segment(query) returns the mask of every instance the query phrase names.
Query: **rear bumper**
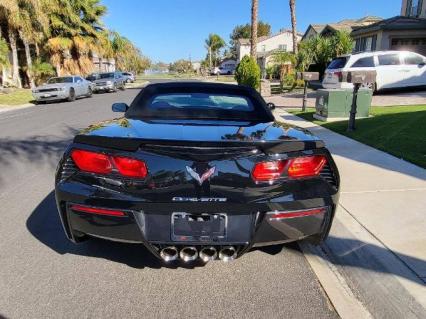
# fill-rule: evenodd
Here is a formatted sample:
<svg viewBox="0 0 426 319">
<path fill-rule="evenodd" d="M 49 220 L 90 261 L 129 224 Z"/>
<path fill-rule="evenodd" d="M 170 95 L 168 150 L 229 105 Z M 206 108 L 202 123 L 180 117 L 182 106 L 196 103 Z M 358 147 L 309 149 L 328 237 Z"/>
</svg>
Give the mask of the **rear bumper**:
<svg viewBox="0 0 426 319">
<path fill-rule="evenodd" d="M 326 236 L 331 226 L 339 193 L 326 197 L 296 200 L 268 201 L 242 204 L 232 203 L 150 203 L 135 199 L 123 194 L 107 192 L 74 182 L 57 183 L 56 190 L 56 199 L 62 223 L 67 236 L 71 241 L 76 242 L 82 241 L 88 236 L 98 237 L 116 241 L 142 243 L 159 258 L 159 247 L 170 245 L 178 246 L 187 245 L 237 245 L 243 248 L 242 253 L 253 246 L 263 246 L 299 240 L 314 235 L 318 235 L 320 239 Z M 172 240 L 172 228 L 171 217 L 173 212 L 184 212 L 193 214 L 206 213 L 219 213 L 227 215 L 227 232 L 225 238 L 205 241 L 193 241 L 189 239 Z M 71 209 L 71 204 L 78 204 L 93 207 L 106 208 L 124 211 L 126 216 L 104 216 L 75 211 Z M 324 212 L 308 216 L 278 219 L 272 218 L 272 212 L 285 212 L 311 209 L 320 207 L 327 208 Z"/>
<path fill-rule="evenodd" d="M 328 89 L 353 89 L 353 85 L 352 83 L 344 82 L 332 83 L 322 82 L 322 84 L 323 88 Z"/>
</svg>

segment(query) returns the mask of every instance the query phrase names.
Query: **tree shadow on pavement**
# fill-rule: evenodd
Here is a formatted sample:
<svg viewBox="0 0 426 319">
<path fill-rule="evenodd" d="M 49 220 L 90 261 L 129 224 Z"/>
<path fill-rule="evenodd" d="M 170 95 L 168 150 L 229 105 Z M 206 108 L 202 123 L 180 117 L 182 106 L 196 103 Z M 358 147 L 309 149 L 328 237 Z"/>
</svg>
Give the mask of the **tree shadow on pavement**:
<svg viewBox="0 0 426 319">
<path fill-rule="evenodd" d="M 54 136 L 36 135 L 20 139 L 16 139 L 8 137 L 4 138 L 0 138 L 0 167 L 4 168 L 0 172 L 0 186 L 8 171 L 5 168 L 15 169 L 21 167 L 28 168 L 26 163 L 47 164 L 55 168 L 63 152 L 72 140 L 72 137 L 79 131 L 67 126 L 59 136 Z"/>
<path fill-rule="evenodd" d="M 51 191 L 44 199 L 33 211 L 27 220 L 26 226 L 30 233 L 41 242 L 59 254 L 71 254 L 90 257 L 101 258 L 124 264 L 134 268 L 160 268 L 165 267 L 173 269 L 180 268 L 186 268 L 190 269 L 204 266 L 203 262 L 195 263 L 185 263 L 177 262 L 165 264 L 157 258 L 141 244 L 132 244 L 115 242 L 94 238 L 78 244 L 74 244 L 67 239 L 61 224 L 56 205 L 54 191 Z"/>
</svg>

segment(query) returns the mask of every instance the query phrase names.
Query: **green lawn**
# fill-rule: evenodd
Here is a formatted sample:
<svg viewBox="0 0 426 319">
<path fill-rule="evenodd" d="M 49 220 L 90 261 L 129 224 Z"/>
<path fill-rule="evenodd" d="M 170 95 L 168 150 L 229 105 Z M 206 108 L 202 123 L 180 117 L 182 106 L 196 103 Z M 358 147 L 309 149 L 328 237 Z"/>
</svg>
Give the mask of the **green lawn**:
<svg viewBox="0 0 426 319">
<path fill-rule="evenodd" d="M 30 103 L 33 99 L 32 94 L 30 89 L 13 89 L 11 92 L 7 93 L 0 93 L 0 107 L 5 107 L 24 104 Z"/>
<path fill-rule="evenodd" d="M 330 122 L 321 122 L 313 118 L 314 109 L 310 108 L 305 113 L 295 109 L 290 112 L 305 119 L 313 122 L 326 128 L 381 150 L 425 168 L 426 168 L 426 105 L 409 106 L 371 107 L 371 117 L 364 119 L 356 119 L 356 130 L 353 132 L 346 132 L 348 121 Z"/>
</svg>

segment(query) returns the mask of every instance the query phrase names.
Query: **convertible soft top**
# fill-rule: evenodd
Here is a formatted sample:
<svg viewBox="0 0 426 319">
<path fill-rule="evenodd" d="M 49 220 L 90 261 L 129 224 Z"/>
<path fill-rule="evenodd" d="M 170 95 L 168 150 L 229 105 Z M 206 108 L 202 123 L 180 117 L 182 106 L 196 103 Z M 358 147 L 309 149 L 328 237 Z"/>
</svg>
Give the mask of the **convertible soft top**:
<svg viewBox="0 0 426 319">
<path fill-rule="evenodd" d="M 224 84 L 200 82 L 167 82 L 151 84 L 145 87 L 134 100 L 125 115 L 128 118 L 132 118 L 147 119 L 152 118 L 173 119 L 177 118 L 182 119 L 204 119 L 227 120 L 240 120 L 258 122 L 270 122 L 275 119 L 263 99 L 257 91 L 249 87 L 229 84 Z"/>
</svg>

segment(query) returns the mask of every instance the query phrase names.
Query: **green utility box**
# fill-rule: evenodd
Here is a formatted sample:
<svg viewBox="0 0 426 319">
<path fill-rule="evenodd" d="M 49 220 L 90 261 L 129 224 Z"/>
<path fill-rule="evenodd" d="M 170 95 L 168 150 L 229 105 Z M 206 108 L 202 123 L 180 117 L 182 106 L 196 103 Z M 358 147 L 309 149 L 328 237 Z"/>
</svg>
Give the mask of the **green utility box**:
<svg viewBox="0 0 426 319">
<path fill-rule="evenodd" d="M 352 102 L 353 91 L 348 89 L 321 89 L 317 91 L 316 104 L 316 113 L 314 117 L 319 120 L 326 121 L 341 120 L 349 118 Z M 372 95 L 372 90 L 362 88 L 358 91 L 357 100 L 357 109 L 356 118 L 364 118 L 369 116 L 369 109 L 371 105 Z"/>
</svg>

